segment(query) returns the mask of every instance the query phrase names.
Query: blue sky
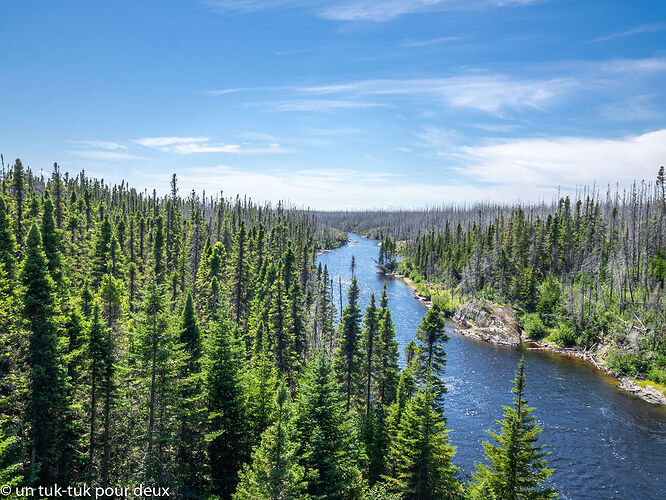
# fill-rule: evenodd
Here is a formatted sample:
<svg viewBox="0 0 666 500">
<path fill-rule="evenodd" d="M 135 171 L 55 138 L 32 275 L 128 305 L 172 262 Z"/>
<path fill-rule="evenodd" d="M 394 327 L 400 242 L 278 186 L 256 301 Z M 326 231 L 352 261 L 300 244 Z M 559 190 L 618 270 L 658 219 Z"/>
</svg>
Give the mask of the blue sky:
<svg viewBox="0 0 666 500">
<path fill-rule="evenodd" d="M 246 0 L 141 1 L 7 1 L 0 3 L 0 67 L 0 149 L 6 163 L 20 156 L 33 170 L 50 172 L 54 160 L 71 172 L 85 171 L 109 181 L 127 180 L 134 186 L 167 190 L 171 172 L 179 174 L 182 190 L 248 194 L 260 200 L 288 200 L 294 204 L 324 209 L 421 206 L 462 201 L 552 199 L 558 190 L 571 191 L 582 185 L 628 184 L 634 179 L 654 179 L 658 166 L 666 162 L 666 2 L 662 0 Z"/>
</svg>

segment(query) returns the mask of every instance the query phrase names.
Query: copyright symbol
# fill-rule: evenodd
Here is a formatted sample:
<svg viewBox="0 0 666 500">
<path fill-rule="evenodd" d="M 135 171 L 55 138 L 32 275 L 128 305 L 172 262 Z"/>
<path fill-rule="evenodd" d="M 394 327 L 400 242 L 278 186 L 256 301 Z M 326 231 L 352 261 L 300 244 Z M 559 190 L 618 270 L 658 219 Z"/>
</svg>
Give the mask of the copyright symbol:
<svg viewBox="0 0 666 500">
<path fill-rule="evenodd" d="M 2 485 L 0 488 L 0 493 L 4 496 L 8 496 L 11 494 L 12 490 L 11 486 L 9 485 Z"/>
</svg>

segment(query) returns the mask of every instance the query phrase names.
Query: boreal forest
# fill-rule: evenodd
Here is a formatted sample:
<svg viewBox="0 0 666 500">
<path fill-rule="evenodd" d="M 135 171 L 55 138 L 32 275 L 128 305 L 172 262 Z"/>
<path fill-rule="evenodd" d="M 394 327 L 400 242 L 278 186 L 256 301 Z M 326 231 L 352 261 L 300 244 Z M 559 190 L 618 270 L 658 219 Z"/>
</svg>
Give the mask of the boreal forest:
<svg viewBox="0 0 666 500">
<path fill-rule="evenodd" d="M 423 211 L 377 211 L 320 213 L 320 219 L 330 225 L 367 234 L 382 240 L 378 262 L 383 271 L 409 277 L 417 291 L 430 299 L 449 315 L 469 299 L 509 305 L 518 313 L 522 330 L 528 340 L 543 341 L 549 346 L 576 349 L 590 353 L 616 376 L 627 376 L 666 392 L 666 185 L 664 166 L 656 170 L 653 182 L 636 182 L 627 189 L 582 188 L 576 196 L 562 196 L 551 203 L 503 204 L 486 203 L 436 207 Z"/>
<path fill-rule="evenodd" d="M 244 499 L 480 499 L 555 498 L 540 427 L 526 399 L 524 365 L 516 366 L 512 404 L 496 410 L 501 419 L 484 444 L 486 458 L 465 481 L 455 464 L 456 445 L 446 426 L 446 341 L 444 311 L 437 303 L 425 313 L 401 364 L 388 295 L 373 296 L 364 311 L 359 304 L 359 287 L 354 276 L 340 312 L 328 268 L 315 265 L 316 252 L 342 245 L 347 236 L 307 211 L 256 203 L 246 198 L 227 199 L 220 193 L 180 193 L 175 173 L 166 196 L 61 170 L 56 163 L 50 176 L 36 175 L 18 160 L 2 177 L 0 204 L 0 482 L 11 487 L 11 498 L 55 497 L 54 484 L 70 488 L 59 496 L 80 497 L 88 486 L 96 498 L 154 497 Z M 563 269 L 586 269 L 586 243 L 593 237 L 609 243 L 598 257 L 608 275 L 581 274 L 573 287 L 586 297 L 584 308 L 597 308 L 605 296 L 625 313 L 629 295 L 644 301 L 645 314 L 655 302 L 643 283 L 654 283 L 656 250 L 638 235 L 658 207 L 636 214 L 631 205 L 612 208 L 614 226 L 600 230 L 606 214 L 596 203 L 577 204 L 571 211 L 565 201 L 545 223 L 520 211 L 483 226 L 473 223 L 423 232 L 402 249 L 405 265 L 426 277 L 485 290 L 493 283 L 505 283 L 497 292 L 520 298 L 530 312 L 543 306 L 537 288 L 559 288 Z M 618 246 L 636 261 L 615 285 L 607 285 Z M 533 240 L 559 249 L 554 260 L 529 250 Z M 625 219 L 635 214 L 628 238 L 633 246 L 626 248 Z M 660 338 L 645 337 L 660 347 Z M 467 263 L 479 263 L 475 274 Z M 566 311 L 566 302 L 552 304 Z M 148 488 L 135 494 L 136 484 Z M 489 259 L 499 251 L 503 260 Z"/>
</svg>

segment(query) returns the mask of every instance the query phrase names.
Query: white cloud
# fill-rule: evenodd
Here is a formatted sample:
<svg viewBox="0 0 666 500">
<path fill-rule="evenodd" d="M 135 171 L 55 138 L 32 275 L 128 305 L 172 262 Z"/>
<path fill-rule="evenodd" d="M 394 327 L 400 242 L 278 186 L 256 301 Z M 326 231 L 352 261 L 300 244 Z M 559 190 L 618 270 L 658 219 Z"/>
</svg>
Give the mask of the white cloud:
<svg viewBox="0 0 666 500">
<path fill-rule="evenodd" d="M 315 95 L 340 95 L 348 99 L 366 96 L 404 96 L 408 98 L 423 97 L 434 99 L 453 107 L 467 108 L 495 114 L 499 114 L 506 109 L 541 109 L 572 90 L 579 83 L 573 78 L 531 79 L 517 79 L 503 75 L 481 74 L 439 78 L 364 80 L 332 85 L 306 87 L 297 89 L 304 93 Z"/>
<path fill-rule="evenodd" d="M 580 185 L 628 184 L 635 180 L 652 180 L 658 168 L 666 159 L 666 128 L 645 134 L 612 139 L 602 138 L 560 137 L 511 139 L 484 145 L 459 148 L 454 154 L 464 165 L 455 169 L 478 181 L 504 185 L 508 183 L 523 186 L 526 196 L 544 187 L 562 186 L 571 188 Z"/>
<path fill-rule="evenodd" d="M 599 114 L 603 117 L 609 120 L 626 122 L 633 121 L 654 120 L 663 117 L 650 102 L 652 96 L 648 95 L 641 95 L 625 100 L 615 102 L 605 103 L 599 107 Z"/>
<path fill-rule="evenodd" d="M 116 142 L 105 141 L 91 140 L 80 140 L 78 141 L 69 141 L 74 147 L 99 149 L 110 150 L 117 150 L 121 149 L 123 150 L 127 149 L 127 146 Z"/>
<path fill-rule="evenodd" d="M 259 146 L 247 143 L 237 144 L 228 144 L 214 143 L 207 137 L 187 137 L 170 136 L 166 137 L 145 137 L 131 141 L 146 147 L 159 149 L 164 152 L 182 154 L 207 153 L 255 154 L 272 154 L 289 152 L 283 147 L 278 143 L 272 141 L 268 144 Z"/>
<path fill-rule="evenodd" d="M 660 31 L 666 29 L 666 24 L 645 24 L 647 25 L 642 25 L 626 30 L 618 32 L 613 33 L 606 36 L 600 37 L 593 40 L 596 43 L 629 36 L 646 33 L 652 33 Z"/>
<path fill-rule="evenodd" d="M 490 7 L 524 6 L 535 3 L 540 0 L 204 0 L 215 11 L 230 14 L 243 14 L 266 10 L 282 9 L 305 8 L 312 10 L 321 18 L 338 21 L 361 21 L 382 22 L 390 20 L 403 15 L 438 10 L 476 9 Z"/>
<path fill-rule="evenodd" d="M 411 48 L 416 48 L 434 45 L 447 42 L 460 40 L 462 38 L 459 36 L 446 36 L 437 38 L 422 40 L 407 40 L 398 44 L 400 47 Z"/>
<path fill-rule="evenodd" d="M 324 112 L 342 109 L 363 109 L 387 106 L 381 103 L 347 99 L 295 99 L 291 100 L 253 104 L 255 106 L 266 106 L 275 111 L 319 112 Z"/>
<path fill-rule="evenodd" d="M 145 159 L 145 158 L 131 154 L 122 152 L 106 150 L 93 150 L 84 149 L 80 150 L 69 150 L 70 155 L 86 159 L 100 161 L 134 160 L 135 159 Z"/>
<path fill-rule="evenodd" d="M 183 144 L 189 144 L 204 143 L 209 141 L 209 138 L 205 137 L 184 137 L 170 136 L 168 137 L 145 137 L 133 140 L 131 141 L 143 146 L 153 148 Z"/>
</svg>

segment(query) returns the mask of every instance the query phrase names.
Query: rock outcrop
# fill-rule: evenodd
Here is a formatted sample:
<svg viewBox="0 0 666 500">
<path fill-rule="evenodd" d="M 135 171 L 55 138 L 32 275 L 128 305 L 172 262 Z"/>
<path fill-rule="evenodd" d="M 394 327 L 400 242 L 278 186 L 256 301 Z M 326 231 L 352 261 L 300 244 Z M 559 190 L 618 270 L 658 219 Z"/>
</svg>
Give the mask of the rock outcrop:
<svg viewBox="0 0 666 500">
<path fill-rule="evenodd" d="M 627 377 L 621 377 L 619 387 L 624 390 L 652 404 L 657 404 L 666 405 L 666 396 L 655 388 L 648 385 L 644 387 L 636 383 L 631 379 Z"/>
<path fill-rule="evenodd" d="M 517 317 L 511 308 L 491 303 L 474 300 L 466 303 L 457 309 L 452 319 L 459 327 L 460 334 L 484 341 L 507 346 L 518 346 L 521 342 L 521 334 Z"/>
</svg>

